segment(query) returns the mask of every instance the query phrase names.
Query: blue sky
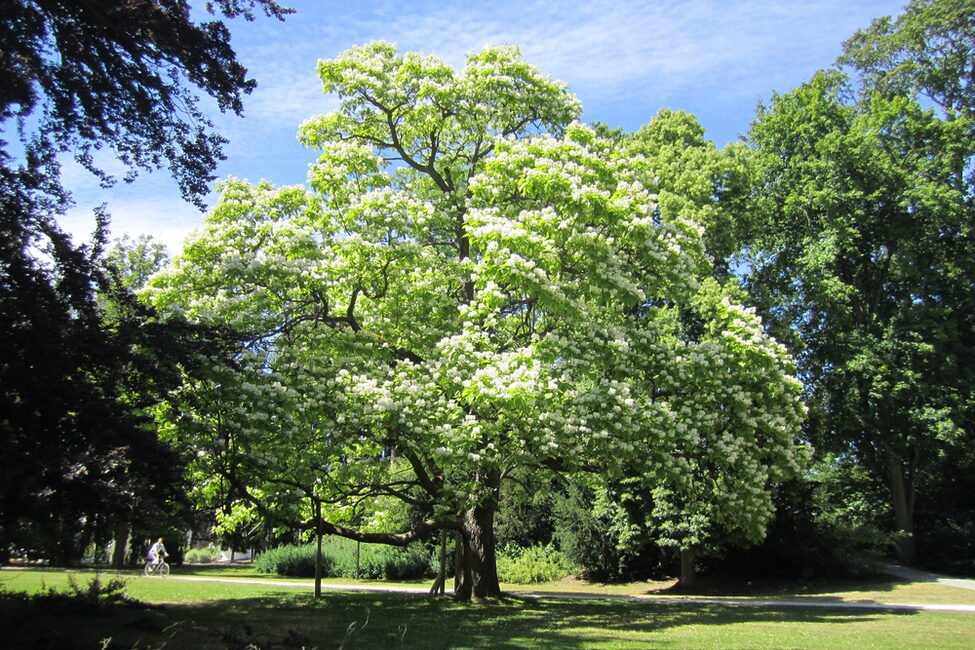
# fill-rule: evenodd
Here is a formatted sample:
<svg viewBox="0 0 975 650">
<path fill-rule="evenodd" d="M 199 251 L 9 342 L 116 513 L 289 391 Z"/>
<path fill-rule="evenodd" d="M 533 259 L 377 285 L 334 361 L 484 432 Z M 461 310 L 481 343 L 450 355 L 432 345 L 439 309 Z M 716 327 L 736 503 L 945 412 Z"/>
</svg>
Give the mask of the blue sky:
<svg viewBox="0 0 975 650">
<path fill-rule="evenodd" d="M 663 107 L 695 113 L 711 139 L 721 147 L 747 130 L 758 102 L 791 89 L 836 60 L 844 40 L 879 16 L 899 14 L 907 0 L 591 0 L 399 1 L 383 0 L 278 0 L 298 11 L 284 22 L 263 18 L 253 22 L 229 21 L 239 59 L 260 85 L 246 100 L 244 119 L 216 114 L 215 122 L 229 142 L 217 174 L 284 184 L 302 184 L 315 153 L 296 143 L 297 126 L 312 115 L 333 110 L 337 100 L 323 94 L 315 71 L 317 60 L 331 58 L 351 46 L 379 39 L 397 43 L 400 48 L 436 55 L 458 68 L 463 66 L 466 54 L 489 45 L 518 44 L 526 60 L 548 75 L 565 81 L 583 103 L 585 119 L 635 131 Z M 65 167 L 66 184 L 74 189 L 77 203 L 62 223 L 81 240 L 93 229 L 92 208 L 106 201 L 112 216 L 112 235 L 150 233 L 176 253 L 184 236 L 202 224 L 203 214 L 180 198 L 174 182 L 163 172 L 143 176 L 134 183 L 103 190 L 82 170 L 70 164 Z"/>
</svg>

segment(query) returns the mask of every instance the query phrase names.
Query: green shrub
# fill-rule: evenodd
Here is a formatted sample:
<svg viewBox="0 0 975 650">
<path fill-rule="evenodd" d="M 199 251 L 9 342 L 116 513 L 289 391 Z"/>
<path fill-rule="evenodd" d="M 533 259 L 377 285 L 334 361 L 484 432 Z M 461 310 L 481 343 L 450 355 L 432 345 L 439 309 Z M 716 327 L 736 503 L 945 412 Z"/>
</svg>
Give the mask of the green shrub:
<svg viewBox="0 0 975 650">
<path fill-rule="evenodd" d="M 439 544 L 429 552 L 428 565 L 426 571 L 426 575 L 430 577 L 438 577 L 440 569 L 440 553 Z M 446 577 L 453 577 L 455 567 L 453 542 L 448 542 L 445 566 L 445 571 Z"/>
<path fill-rule="evenodd" d="M 554 540 L 565 554 L 569 562 L 578 566 L 582 574 L 589 580 L 612 581 L 644 579 L 648 564 L 639 558 L 645 549 L 621 544 L 612 521 L 604 515 L 597 514 L 595 506 L 597 496 L 593 489 L 579 485 L 570 484 L 564 493 L 556 493 L 553 503 L 553 517 L 555 521 Z"/>
<path fill-rule="evenodd" d="M 579 570 L 566 558 L 565 554 L 550 545 L 538 545 L 529 548 L 507 547 L 501 550 L 497 556 L 497 566 L 499 578 L 502 582 L 521 584 L 526 584 L 546 582 L 560 579 Z"/>
<path fill-rule="evenodd" d="M 69 597 L 77 599 L 92 605 L 108 604 L 125 601 L 127 597 L 125 592 L 126 582 L 118 576 L 112 578 L 107 582 L 102 582 L 100 574 L 96 574 L 86 585 L 80 585 L 72 575 L 68 575 L 68 583 Z M 52 590 L 48 591 L 52 594 L 56 592 Z"/>
<path fill-rule="evenodd" d="M 374 579 L 395 580 L 431 577 L 431 552 L 421 545 L 412 545 L 405 548 L 378 544 L 360 544 L 359 549 L 359 568 L 358 577 L 364 579 Z M 324 550 L 333 560 L 333 575 L 337 577 L 356 578 L 356 561 L 357 543 L 353 540 L 337 537 L 329 537 Z"/>
<path fill-rule="evenodd" d="M 213 546 L 196 549 L 191 549 L 185 553 L 185 561 L 189 563 L 195 564 L 215 562 L 221 558 L 221 551 Z"/>
<path fill-rule="evenodd" d="M 412 579 L 432 576 L 430 553 L 423 545 L 415 545 L 405 548 L 374 544 L 362 544 L 359 550 L 359 578 L 391 580 Z M 255 561 L 255 569 L 264 573 L 302 577 L 314 577 L 315 543 L 304 545 L 283 545 L 260 554 Z M 327 537 L 323 545 L 323 577 L 356 578 L 356 541 L 339 537 Z"/>
<path fill-rule="evenodd" d="M 258 555 L 255 561 L 255 570 L 264 573 L 298 577 L 315 577 L 315 562 L 316 548 L 314 543 L 302 545 L 284 545 L 270 549 Z M 330 576 L 330 558 L 323 553 L 323 576 Z"/>
<path fill-rule="evenodd" d="M 101 575 L 97 574 L 85 584 L 80 584 L 73 575 L 68 575 L 68 586 L 62 592 L 50 587 L 45 592 L 29 595 L 25 593 L 16 595 L 19 602 L 18 607 L 22 609 L 17 618 L 29 617 L 31 611 L 48 616 L 53 614 L 60 615 L 93 615 L 119 604 L 133 604 L 139 602 L 129 598 L 125 592 L 126 582 L 118 576 L 103 582 Z"/>
</svg>

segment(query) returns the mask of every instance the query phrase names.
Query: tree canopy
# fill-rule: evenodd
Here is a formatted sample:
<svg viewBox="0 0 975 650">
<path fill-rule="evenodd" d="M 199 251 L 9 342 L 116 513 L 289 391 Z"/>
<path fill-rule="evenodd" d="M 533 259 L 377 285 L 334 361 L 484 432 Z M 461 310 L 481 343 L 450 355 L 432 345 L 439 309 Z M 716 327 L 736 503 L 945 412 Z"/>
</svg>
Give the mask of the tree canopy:
<svg viewBox="0 0 975 650">
<path fill-rule="evenodd" d="M 225 142 L 206 115 L 214 109 L 239 114 L 255 83 L 236 59 L 223 18 L 285 17 L 291 11 L 270 0 L 8 1 L 0 9 L 0 325 L 8 337 L 0 372 L 0 561 L 13 549 L 39 550 L 59 562 L 77 560 L 80 545 L 126 537 L 156 512 L 177 510 L 185 491 L 216 512 L 218 530 L 240 536 L 249 524 L 321 538 L 325 534 L 404 547 L 437 532 L 455 534 L 457 596 L 497 596 L 496 527 L 521 543 L 536 536 L 586 549 L 607 575 L 620 575 L 626 558 L 681 556 L 682 580 L 692 575 L 694 558 L 760 542 L 771 524 L 782 545 L 810 535 L 845 548 L 843 509 L 864 506 L 848 521 L 869 526 L 870 546 L 890 543 L 882 528 L 895 530 L 903 562 L 942 545 L 944 554 L 970 558 L 975 521 L 969 506 L 975 433 L 975 137 L 973 0 L 913 0 L 899 18 L 881 17 L 846 41 L 838 65 L 760 105 L 745 141 L 717 150 L 693 114 L 663 109 L 635 134 L 579 122 L 583 107 L 562 82 L 546 77 L 509 46 L 470 53 L 463 68 L 380 41 L 357 47 L 317 64 L 324 92 L 338 96 L 338 109 L 302 123 L 298 140 L 318 153 L 305 185 L 285 187 L 226 178 L 203 226 L 174 261 L 151 238 L 123 239 L 107 252 L 109 215 L 96 210 L 92 243 L 77 246 L 57 224 L 72 200 L 59 166 L 70 155 L 110 187 L 105 155 L 117 158 L 127 181 L 143 170 L 166 168 L 186 199 L 202 207 Z M 503 514 L 542 507 L 524 531 Z M 822 452 L 807 474 L 810 442 Z"/>
<path fill-rule="evenodd" d="M 803 409 L 786 350 L 763 333 L 760 320 L 710 277 L 700 224 L 658 207 L 646 185 L 659 170 L 642 158 L 631 157 L 574 120 L 582 109 L 563 84 L 544 77 L 510 47 L 475 52 L 459 73 L 434 57 L 398 53 L 392 45 L 374 42 L 318 64 L 325 90 L 340 95 L 340 109 L 302 124 L 301 140 L 322 151 L 305 188 L 226 181 L 205 226 L 168 269 L 152 278 L 147 295 L 159 309 L 204 322 L 224 323 L 251 334 L 242 356 L 243 374 L 216 366 L 211 381 L 186 383 L 182 406 L 162 415 L 174 439 L 199 448 L 199 465 L 254 510 L 291 517 L 292 525 L 369 541 L 403 544 L 437 527 L 459 531 L 464 551 L 458 595 L 497 595 L 493 524 L 501 484 L 522 472 L 645 476 L 655 487 L 652 506 L 661 542 L 688 548 L 725 535 L 758 540 L 771 513 L 770 489 L 797 470 L 803 454 L 795 442 Z M 337 506 L 389 494 L 413 503 L 427 518 L 411 531 L 362 532 L 341 524 Z M 233 407 L 216 396 L 226 388 L 240 396 Z"/>
<path fill-rule="evenodd" d="M 975 28 L 972 20 L 975 4 L 970 0 L 912 0 L 895 20 L 888 16 L 876 19 L 869 28 L 859 31 L 844 43 L 844 52 L 838 63 L 850 66 L 863 74 L 866 87 L 886 94 L 911 96 L 920 93 L 952 115 L 965 115 L 970 119 L 975 118 Z"/>
<path fill-rule="evenodd" d="M 221 111 L 242 112 L 242 97 L 257 86 L 234 56 L 227 27 L 220 21 L 193 23 L 186 0 L 137 1 L 91 0 L 67 3 L 48 0 L 10 0 L 0 10 L 0 49 L 0 121 L 17 120 L 17 129 L 26 148 L 28 168 L 36 164 L 57 165 L 51 154 L 70 152 L 91 171 L 106 181 L 110 179 L 97 165 L 93 156 L 97 150 L 108 146 L 131 171 L 167 166 L 179 185 L 184 197 L 202 207 L 202 197 L 207 194 L 225 140 L 213 131 L 212 124 L 198 105 L 198 90 L 213 98 Z M 252 8 L 259 7 L 268 15 L 282 18 L 288 11 L 272 0 L 220 0 L 206 3 L 208 10 L 218 9 L 227 17 L 243 16 L 253 20 Z"/>
<path fill-rule="evenodd" d="M 825 442 L 857 457 L 888 479 L 905 561 L 913 560 L 912 540 L 915 488 L 926 465 L 955 446 L 971 444 L 969 432 L 973 383 L 972 258 L 971 208 L 956 173 L 972 151 L 966 146 L 967 118 L 945 121 L 907 97 L 874 94 L 857 102 L 843 74 L 827 70 L 788 94 L 774 96 L 770 105 L 762 108 L 749 133 L 764 180 L 758 190 L 765 217 L 750 245 L 754 256 L 750 286 L 776 320 L 795 331 L 801 341 L 800 367 L 811 392 L 811 405 Z"/>
</svg>

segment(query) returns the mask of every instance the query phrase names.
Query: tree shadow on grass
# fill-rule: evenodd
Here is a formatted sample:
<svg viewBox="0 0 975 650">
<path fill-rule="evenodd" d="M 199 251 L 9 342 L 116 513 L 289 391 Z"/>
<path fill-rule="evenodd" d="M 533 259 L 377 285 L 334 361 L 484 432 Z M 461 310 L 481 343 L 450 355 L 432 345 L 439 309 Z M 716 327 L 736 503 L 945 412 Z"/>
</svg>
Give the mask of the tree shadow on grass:
<svg viewBox="0 0 975 650">
<path fill-rule="evenodd" d="M 653 642 L 653 633 L 684 626 L 720 626 L 742 623 L 862 623 L 877 619 L 879 613 L 838 609 L 776 609 L 680 603 L 647 603 L 597 600 L 538 600 L 514 598 L 469 604 L 419 595 L 393 594 L 355 594 L 328 592 L 320 602 L 305 594 L 257 602 L 246 617 L 253 633 L 288 630 L 317 648 L 528 648 L 581 648 L 622 643 L 644 648 Z M 187 613 L 200 620 L 212 615 L 211 603 Z"/>
<path fill-rule="evenodd" d="M 891 593 L 901 586 L 912 583 L 912 581 L 879 574 L 842 578 L 829 578 L 798 581 L 794 579 L 778 580 L 773 578 L 755 579 L 743 579 L 739 577 L 715 575 L 702 579 L 693 587 L 684 587 L 677 583 L 659 588 L 649 589 L 643 593 L 647 595 L 668 595 L 718 597 L 749 597 L 762 598 L 801 597 L 835 595 L 860 592 L 872 592 Z"/>
<path fill-rule="evenodd" d="M 644 647 L 654 644 L 654 634 L 685 626 L 723 626 L 741 623 L 859 623 L 875 620 L 881 613 L 835 609 L 769 609 L 724 605 L 593 600 L 559 600 L 511 598 L 477 603 L 459 603 L 449 598 L 433 598 L 423 595 L 328 592 L 320 601 L 305 593 L 149 607 L 119 607 L 86 614 L 17 609 L 6 594 L 0 594 L 0 622 L 16 645 L 9 647 L 64 648 L 98 648 L 101 639 L 112 638 L 108 648 L 197 648 L 201 650 L 280 650 L 296 648 L 500 648 L 588 648 L 604 645 Z"/>
</svg>

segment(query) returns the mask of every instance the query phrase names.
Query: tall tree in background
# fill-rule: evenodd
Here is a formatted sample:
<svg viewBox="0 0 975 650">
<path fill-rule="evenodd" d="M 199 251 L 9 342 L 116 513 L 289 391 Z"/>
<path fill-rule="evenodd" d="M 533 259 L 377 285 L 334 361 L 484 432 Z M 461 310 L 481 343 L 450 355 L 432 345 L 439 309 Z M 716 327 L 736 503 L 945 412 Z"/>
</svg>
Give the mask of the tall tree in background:
<svg viewBox="0 0 975 650">
<path fill-rule="evenodd" d="M 747 163 L 748 149 L 741 143 L 731 143 L 721 150 L 705 137 L 705 131 L 695 116 L 681 111 L 661 109 L 648 124 L 623 139 L 621 145 L 627 154 L 644 158 L 647 172 L 641 180 L 656 197 L 657 211 L 664 220 L 681 216 L 695 221 L 703 227 L 706 252 L 710 255 L 717 277 L 727 277 L 733 255 L 736 251 L 736 236 L 734 228 L 739 216 L 746 213 L 754 181 L 751 168 Z"/>
<path fill-rule="evenodd" d="M 946 121 L 903 94 L 867 93 L 857 100 L 846 78 L 839 71 L 826 71 L 760 109 L 749 134 L 763 178 L 759 193 L 760 216 L 750 248 L 753 255 L 749 286 L 774 320 L 794 330 L 801 340 L 800 367 L 811 394 L 812 418 L 823 443 L 853 455 L 887 481 L 903 561 L 915 561 L 914 504 L 919 483 L 938 457 L 968 457 L 973 442 L 970 413 L 975 395 L 975 293 L 975 257 L 972 209 L 957 173 L 971 161 L 970 121 L 962 115 Z"/>
<path fill-rule="evenodd" d="M 947 326 L 956 326 L 957 314 L 972 313 L 975 276 L 971 272 L 973 215 L 975 211 L 975 3 L 971 0 L 913 0 L 898 18 L 882 17 L 844 42 L 844 53 L 837 61 L 861 74 L 861 95 L 868 102 L 870 96 L 917 98 L 923 103 L 933 102 L 940 117 L 951 124 L 949 146 L 954 149 L 954 168 L 940 168 L 941 202 L 927 201 L 928 208 L 937 210 L 945 220 L 942 249 L 928 260 L 944 278 L 935 290 L 952 316 Z M 947 452 L 930 457 L 918 479 L 919 491 L 915 505 L 920 547 L 925 552 L 924 559 L 946 569 L 961 568 L 975 551 L 975 510 L 966 496 L 975 486 L 969 467 L 975 462 L 975 423 L 970 402 L 965 419 L 955 416 L 966 435 Z M 973 342 L 970 329 L 959 332 L 946 354 L 960 357 L 971 369 L 970 356 Z M 916 161 L 932 156 L 924 148 L 924 139 L 919 137 L 905 155 Z M 961 378 L 946 377 L 944 381 L 959 381 L 955 390 L 964 395 L 972 382 L 967 372 Z M 965 208 L 959 204 L 964 196 Z"/>
<path fill-rule="evenodd" d="M 676 219 L 690 219 L 702 227 L 705 250 L 712 262 L 712 274 L 719 282 L 728 280 L 735 247 L 734 225 L 749 199 L 752 187 L 751 166 L 747 162 L 747 148 L 741 143 L 734 143 L 720 151 L 705 136 L 705 131 L 694 116 L 681 111 L 661 109 L 647 125 L 621 139 L 619 144 L 624 155 L 639 161 L 640 181 L 654 197 L 654 218 L 663 223 Z M 611 526 L 619 552 L 632 552 L 649 541 L 679 550 L 681 557 L 681 585 L 690 586 L 695 578 L 695 557 L 704 558 L 730 546 L 753 544 L 761 540 L 761 532 L 714 524 L 728 518 L 716 479 L 720 476 L 728 482 L 724 487 L 734 483 L 733 471 L 724 471 L 733 466 L 717 449 L 707 447 L 696 450 L 693 462 L 694 490 L 686 490 L 669 484 L 658 475 L 648 475 L 640 471 L 611 485 L 595 484 L 598 509 L 613 522 Z M 690 347 L 700 335 L 701 314 L 693 310 L 683 310 L 678 334 Z M 678 495 L 680 506 L 663 515 L 661 505 Z M 726 286 L 712 285 L 728 295 L 737 295 L 737 280 Z M 709 391 L 703 388 L 697 392 L 700 407 L 704 407 Z M 719 411 L 718 404 L 709 407 Z M 674 495 L 662 496 L 672 490 Z"/>
<path fill-rule="evenodd" d="M 232 52 L 228 28 L 220 21 L 194 23 L 190 17 L 190 3 L 185 0 L 87 0 L 76 2 L 49 0 L 9 0 L 0 10 L 0 122 L 18 121 L 16 127 L 26 151 L 21 167 L 25 189 L 38 190 L 38 173 L 50 184 L 57 184 L 57 154 L 68 152 L 107 183 L 112 179 L 97 167 L 93 153 L 107 146 L 131 171 L 167 166 L 186 198 L 201 207 L 224 143 L 198 105 L 197 91 L 213 97 L 221 111 L 243 112 L 242 97 L 256 87 Z M 288 11 L 272 0 L 218 0 L 206 3 L 208 10 L 217 9 L 226 16 L 253 19 L 252 10 L 257 6 L 270 16 L 282 18 Z M 16 161 L 4 142 L 4 167 L 11 167 Z"/>
<path fill-rule="evenodd" d="M 840 64 L 850 66 L 862 74 L 865 89 L 889 96 L 912 96 L 920 94 L 936 103 L 950 120 L 956 117 L 975 118 L 975 2 L 971 0 L 913 0 L 895 21 L 888 16 L 876 19 L 870 27 L 860 31 L 844 43 L 844 53 L 839 60 Z"/>
<path fill-rule="evenodd" d="M 8 341 L 0 363 L 0 478 L 0 556 L 5 557 L 22 526 L 42 521 L 53 510 L 78 517 L 90 516 L 109 500 L 131 498 L 131 484 L 110 477 L 132 477 L 134 455 L 155 456 L 153 437 L 127 401 L 126 381 L 138 381 L 140 367 L 148 373 L 152 365 L 133 352 L 132 327 L 104 324 L 95 293 L 112 289 L 97 259 L 104 244 L 107 215 L 97 214 L 94 245 L 78 247 L 56 223 L 71 202 L 60 180 L 59 156 L 69 153 L 107 185 L 115 181 L 95 164 L 96 151 L 109 148 L 131 171 L 168 167 L 186 198 L 201 206 L 223 143 L 197 105 L 197 90 L 213 98 L 221 109 L 241 112 L 241 98 L 255 86 L 230 49 L 228 31 L 220 21 L 192 23 L 188 2 L 178 0 L 86 1 L 12 0 L 0 5 L 0 118 L 5 136 L 0 153 L 0 322 Z M 229 17 L 250 15 L 255 7 L 280 18 L 287 12 L 271 0 L 219 0 L 208 4 Z"/>
</svg>

